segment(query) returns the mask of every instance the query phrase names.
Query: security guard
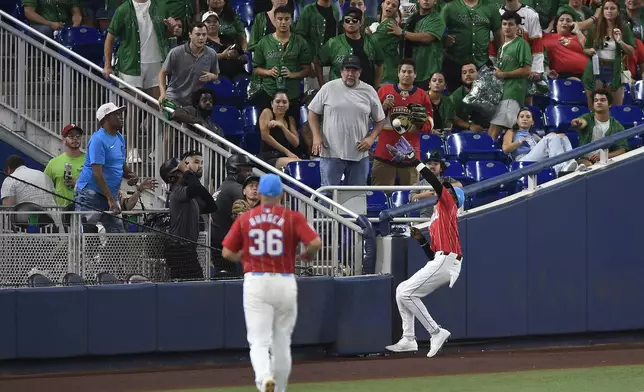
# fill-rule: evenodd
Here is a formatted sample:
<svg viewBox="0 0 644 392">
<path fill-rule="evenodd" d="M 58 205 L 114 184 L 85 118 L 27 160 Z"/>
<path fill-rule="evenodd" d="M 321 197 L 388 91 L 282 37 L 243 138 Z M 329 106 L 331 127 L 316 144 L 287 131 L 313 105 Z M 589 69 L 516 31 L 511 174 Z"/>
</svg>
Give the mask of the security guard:
<svg viewBox="0 0 644 392">
<path fill-rule="evenodd" d="M 226 169 L 227 177 L 213 195 L 213 197 L 216 201 L 217 209 L 212 215 L 212 221 L 211 246 L 218 249 L 218 251 L 213 252 L 212 259 L 216 273 L 226 275 L 237 275 L 237 266 L 221 257 L 221 252 L 222 242 L 233 223 L 232 210 L 232 206 L 235 201 L 243 198 L 243 189 L 242 185 L 247 178 L 252 174 L 253 163 L 248 156 L 239 154 L 232 154 L 226 162 Z"/>
</svg>

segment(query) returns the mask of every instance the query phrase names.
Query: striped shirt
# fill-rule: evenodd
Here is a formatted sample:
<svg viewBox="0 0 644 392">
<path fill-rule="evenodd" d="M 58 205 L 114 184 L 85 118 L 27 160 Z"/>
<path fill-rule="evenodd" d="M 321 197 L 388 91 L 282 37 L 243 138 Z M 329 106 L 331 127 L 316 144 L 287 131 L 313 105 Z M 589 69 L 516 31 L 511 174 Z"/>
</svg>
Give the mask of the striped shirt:
<svg viewBox="0 0 644 392">
<path fill-rule="evenodd" d="M 430 224 L 429 228 L 431 241 L 431 249 L 435 252 L 454 253 L 462 256 L 462 252 L 459 234 L 457 217 L 458 207 L 452 195 L 447 189 L 443 189 L 440 195 L 432 216 L 430 220 Z"/>
<path fill-rule="evenodd" d="M 306 245 L 319 236 L 310 226 L 302 214 L 277 205 L 260 205 L 238 216 L 221 245 L 235 253 L 242 251 L 241 258 L 245 272 L 294 273 L 296 252 L 300 241 Z"/>
</svg>

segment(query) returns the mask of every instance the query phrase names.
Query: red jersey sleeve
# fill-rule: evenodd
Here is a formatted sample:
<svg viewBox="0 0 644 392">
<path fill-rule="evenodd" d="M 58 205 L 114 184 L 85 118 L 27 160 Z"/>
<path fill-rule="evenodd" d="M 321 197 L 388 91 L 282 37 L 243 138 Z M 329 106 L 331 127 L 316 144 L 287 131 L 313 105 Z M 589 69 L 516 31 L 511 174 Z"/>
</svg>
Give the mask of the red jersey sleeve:
<svg viewBox="0 0 644 392">
<path fill-rule="evenodd" d="M 242 219 L 247 219 L 248 213 L 244 213 L 236 219 L 222 242 L 222 246 L 230 250 L 235 253 L 241 251 L 243 244 L 243 238 L 242 234 L 241 223 Z"/>
<path fill-rule="evenodd" d="M 298 236 L 300 241 L 306 246 L 312 241 L 319 236 L 317 232 L 309 225 L 306 219 L 302 214 L 298 212 L 293 212 L 294 216 L 295 230 Z"/>
</svg>

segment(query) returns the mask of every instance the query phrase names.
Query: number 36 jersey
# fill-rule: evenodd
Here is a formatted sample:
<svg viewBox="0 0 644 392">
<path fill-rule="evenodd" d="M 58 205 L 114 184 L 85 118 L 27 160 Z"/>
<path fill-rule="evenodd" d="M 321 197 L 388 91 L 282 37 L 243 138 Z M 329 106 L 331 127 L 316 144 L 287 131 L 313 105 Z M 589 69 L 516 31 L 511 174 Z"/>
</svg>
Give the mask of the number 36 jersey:
<svg viewBox="0 0 644 392">
<path fill-rule="evenodd" d="M 241 259 L 243 264 L 244 272 L 294 273 L 297 247 L 301 241 L 306 246 L 319 235 L 310 226 L 302 214 L 280 206 L 270 206 L 260 205 L 238 216 L 221 245 L 234 252 L 242 251 Z"/>
</svg>

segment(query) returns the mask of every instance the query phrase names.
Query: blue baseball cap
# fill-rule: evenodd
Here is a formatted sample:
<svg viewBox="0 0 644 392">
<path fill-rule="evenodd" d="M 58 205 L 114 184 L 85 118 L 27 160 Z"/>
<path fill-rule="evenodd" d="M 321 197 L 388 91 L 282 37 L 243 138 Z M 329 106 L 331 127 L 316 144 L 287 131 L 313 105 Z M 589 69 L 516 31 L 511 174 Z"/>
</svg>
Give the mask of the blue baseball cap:
<svg viewBox="0 0 644 392">
<path fill-rule="evenodd" d="M 283 191 L 283 186 L 281 180 L 279 176 L 274 174 L 265 174 L 260 177 L 259 181 L 258 192 L 262 195 L 268 197 L 277 197 L 281 195 Z"/>
</svg>

